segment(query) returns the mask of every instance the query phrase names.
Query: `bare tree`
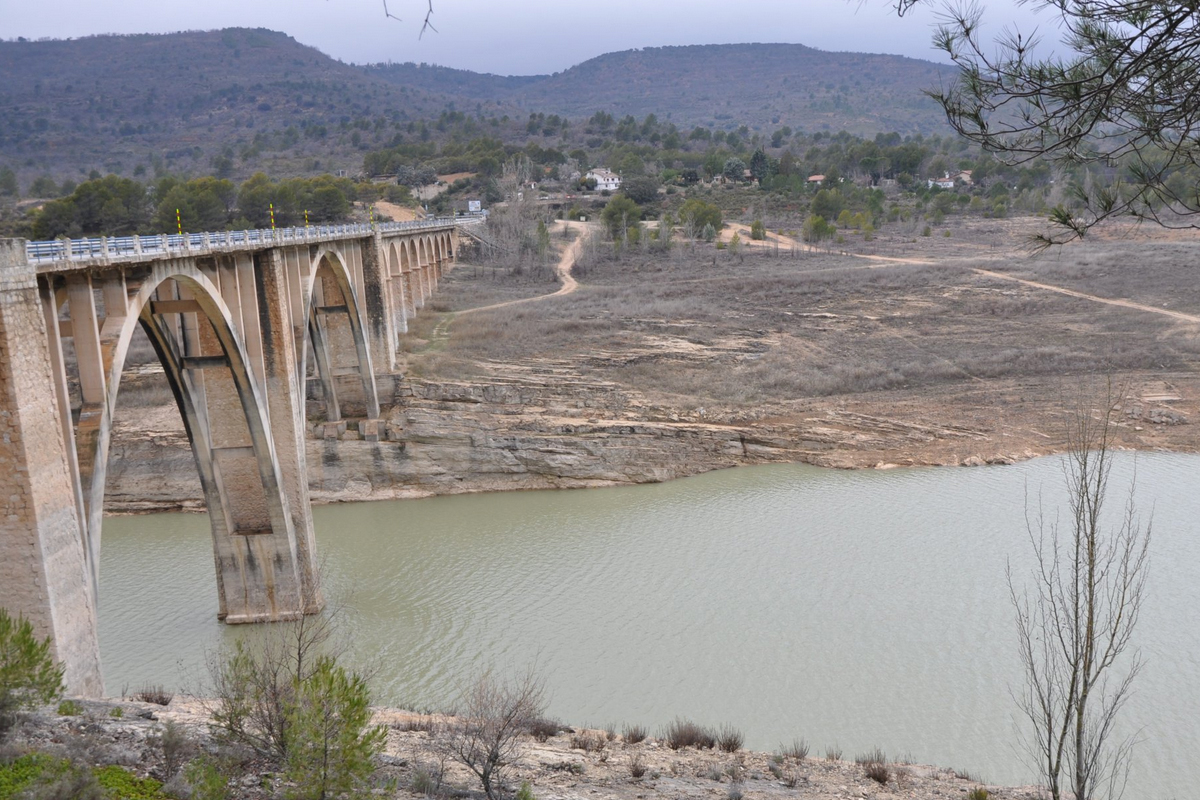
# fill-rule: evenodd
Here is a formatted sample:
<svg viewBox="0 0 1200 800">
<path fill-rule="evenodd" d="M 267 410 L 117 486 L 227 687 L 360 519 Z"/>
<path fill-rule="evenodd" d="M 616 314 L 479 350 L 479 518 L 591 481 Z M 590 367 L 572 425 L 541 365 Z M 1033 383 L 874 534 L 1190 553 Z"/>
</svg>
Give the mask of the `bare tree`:
<svg viewBox="0 0 1200 800">
<path fill-rule="evenodd" d="M 1151 526 L 1142 527 L 1134 506 L 1131 486 L 1120 521 L 1114 527 L 1102 518 L 1112 463 L 1114 419 L 1124 393 L 1107 392 L 1105 407 L 1096 413 L 1081 407 L 1068 426 L 1068 450 L 1063 460 L 1071 516 L 1067 524 L 1048 523 L 1040 512 L 1026 524 L 1037 562 L 1032 574 L 1033 588 L 1018 588 L 1010 566 L 1007 578 L 1017 621 L 1019 650 L 1026 681 L 1016 700 L 1029 725 L 1025 744 L 1054 800 L 1069 796 L 1079 800 L 1121 797 L 1135 737 L 1119 738 L 1114 726 L 1143 663 L 1131 639 L 1142 607 Z"/>
<path fill-rule="evenodd" d="M 442 746 L 450 758 L 466 766 L 479 780 L 489 800 L 498 800 L 502 795 L 506 769 L 518 759 L 521 753 L 521 736 L 528 730 L 531 723 L 543 715 L 545 703 L 544 682 L 533 667 L 513 678 L 500 678 L 490 669 L 480 673 L 471 681 L 463 695 L 457 717 L 449 723 L 440 736 Z"/>
</svg>

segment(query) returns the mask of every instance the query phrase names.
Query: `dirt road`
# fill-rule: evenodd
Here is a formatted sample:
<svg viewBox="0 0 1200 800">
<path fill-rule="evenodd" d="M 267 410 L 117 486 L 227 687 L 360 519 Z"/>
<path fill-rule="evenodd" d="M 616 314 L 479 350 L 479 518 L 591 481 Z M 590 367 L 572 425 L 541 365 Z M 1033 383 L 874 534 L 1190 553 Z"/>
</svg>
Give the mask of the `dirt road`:
<svg viewBox="0 0 1200 800">
<path fill-rule="evenodd" d="M 555 273 L 561 282 L 560 288 L 553 293 L 472 308 L 457 312 L 458 316 L 523 304 L 543 301 L 551 298 L 569 295 L 577 290 L 578 283 L 572 274 L 573 267 L 580 254 L 583 243 L 594 232 L 586 222 L 561 221 L 557 224 L 578 230 L 579 235 L 564 251 L 555 268 Z"/>
</svg>

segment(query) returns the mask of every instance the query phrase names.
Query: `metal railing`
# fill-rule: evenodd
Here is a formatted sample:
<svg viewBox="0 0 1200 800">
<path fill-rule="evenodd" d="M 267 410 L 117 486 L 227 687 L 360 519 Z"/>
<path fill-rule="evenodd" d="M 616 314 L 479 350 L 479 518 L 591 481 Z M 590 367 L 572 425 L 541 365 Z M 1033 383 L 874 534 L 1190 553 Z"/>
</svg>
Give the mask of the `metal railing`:
<svg viewBox="0 0 1200 800">
<path fill-rule="evenodd" d="M 98 237 L 26 242 L 26 258 L 32 264 L 129 261 L 251 249 L 292 244 L 309 243 L 373 235 L 376 231 L 384 233 L 443 228 L 450 226 L 481 224 L 484 220 L 482 214 L 402 222 L 360 223 L 235 231 L 114 237 Z"/>
</svg>

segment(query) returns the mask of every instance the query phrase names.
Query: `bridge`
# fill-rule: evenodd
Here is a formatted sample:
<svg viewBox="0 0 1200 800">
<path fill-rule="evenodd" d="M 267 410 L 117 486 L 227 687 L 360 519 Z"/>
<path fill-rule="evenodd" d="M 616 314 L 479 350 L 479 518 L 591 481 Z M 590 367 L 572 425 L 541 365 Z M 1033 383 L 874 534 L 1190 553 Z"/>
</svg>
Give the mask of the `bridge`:
<svg viewBox="0 0 1200 800">
<path fill-rule="evenodd" d="M 103 504 L 112 425 L 124 365 L 135 330 L 143 329 L 161 362 L 186 428 L 211 520 L 220 618 L 229 623 L 286 620 L 322 609 L 304 446 L 312 424 L 306 404 L 310 393 L 323 399 L 320 426 L 356 424 L 363 439 L 376 442 L 384 434 L 379 402 L 381 382 L 394 381 L 399 338 L 456 257 L 459 226 L 481 220 L 440 219 L 416 222 L 38 242 L 0 239 L 0 606 L 25 615 L 52 644 L 70 692 L 95 695 L 103 693 L 96 623 Z"/>
</svg>

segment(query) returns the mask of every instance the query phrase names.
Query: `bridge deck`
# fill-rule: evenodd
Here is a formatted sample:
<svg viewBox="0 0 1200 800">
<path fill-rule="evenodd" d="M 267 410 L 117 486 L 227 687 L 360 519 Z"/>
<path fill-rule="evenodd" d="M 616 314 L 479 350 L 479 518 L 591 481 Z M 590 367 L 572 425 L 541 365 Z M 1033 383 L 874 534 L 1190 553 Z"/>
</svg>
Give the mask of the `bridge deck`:
<svg viewBox="0 0 1200 800">
<path fill-rule="evenodd" d="M 120 263 L 130 263 L 176 257 L 186 257 L 216 253 L 233 253 L 287 245 L 317 243 L 371 236 L 377 231 L 385 234 L 403 234 L 421 231 L 433 231 L 483 222 L 483 217 L 463 216 L 404 222 L 365 223 L 254 230 L 116 237 L 99 237 L 26 242 L 26 258 L 41 273 L 61 272 L 65 270 Z"/>
</svg>

